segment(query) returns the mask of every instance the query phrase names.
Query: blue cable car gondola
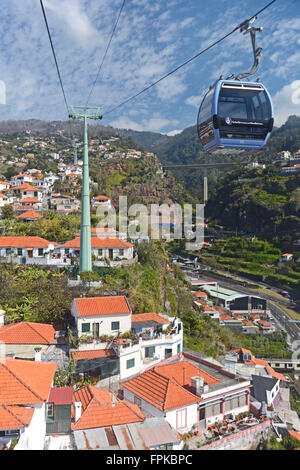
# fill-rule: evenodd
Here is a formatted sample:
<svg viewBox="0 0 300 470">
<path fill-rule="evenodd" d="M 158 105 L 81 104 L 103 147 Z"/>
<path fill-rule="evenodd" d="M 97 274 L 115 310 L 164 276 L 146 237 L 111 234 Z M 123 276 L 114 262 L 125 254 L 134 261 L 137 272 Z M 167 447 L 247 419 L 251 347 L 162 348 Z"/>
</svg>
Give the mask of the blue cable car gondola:
<svg viewBox="0 0 300 470">
<path fill-rule="evenodd" d="M 197 125 L 198 135 L 205 150 L 211 152 L 221 149 L 237 149 L 245 151 L 251 151 L 260 150 L 266 143 L 272 130 L 274 121 L 274 115 L 271 97 L 264 85 L 258 81 L 254 82 L 249 82 L 244 79 L 255 72 L 260 61 L 262 49 L 257 47 L 255 35 L 257 30 L 262 32 L 262 28 L 256 28 L 250 27 L 249 23 L 254 20 L 244 22 L 240 27 L 240 31 L 246 33 L 250 32 L 254 56 L 254 63 L 249 72 L 233 76 L 226 79 L 220 78 L 207 92 L 200 106 Z"/>
<path fill-rule="evenodd" d="M 230 148 L 246 150 L 259 150 L 265 145 L 269 137 L 273 127 L 274 117 L 271 97 L 262 83 L 231 80 L 218 80 L 216 84 L 208 91 L 203 100 L 198 113 L 198 135 L 205 150 L 210 152 L 216 150 Z"/>
</svg>

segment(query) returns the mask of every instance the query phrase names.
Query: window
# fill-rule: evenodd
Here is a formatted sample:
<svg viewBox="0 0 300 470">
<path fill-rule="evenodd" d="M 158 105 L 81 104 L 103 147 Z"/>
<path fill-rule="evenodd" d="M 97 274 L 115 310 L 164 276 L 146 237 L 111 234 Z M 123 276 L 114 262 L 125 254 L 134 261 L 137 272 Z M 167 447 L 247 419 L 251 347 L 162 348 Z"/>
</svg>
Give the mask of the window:
<svg viewBox="0 0 300 470">
<path fill-rule="evenodd" d="M 48 403 L 47 405 L 46 412 L 47 418 L 53 418 L 54 416 L 54 404 L 52 403 Z"/>
<path fill-rule="evenodd" d="M 159 450 L 173 450 L 173 444 L 165 444 L 167 445 L 163 445 L 159 447 Z"/>
<path fill-rule="evenodd" d="M 117 332 L 120 328 L 120 323 L 119 321 L 115 321 L 111 323 L 111 329 L 112 331 L 116 331 L 117 329 Z"/>
<path fill-rule="evenodd" d="M 18 248 L 17 251 L 18 256 L 22 256 L 23 254 L 23 249 L 22 248 Z"/>
<path fill-rule="evenodd" d="M 181 410 L 177 410 L 176 415 L 176 428 L 179 429 L 185 428 L 187 425 L 187 409 L 183 409 Z"/>
<path fill-rule="evenodd" d="M 120 256 L 124 256 L 124 249 L 119 249 L 119 254 Z"/>
<path fill-rule="evenodd" d="M 181 346 L 180 342 L 177 346 L 177 353 L 178 355 L 181 351 Z"/>
<path fill-rule="evenodd" d="M 68 248 L 66 248 L 65 251 L 65 255 L 68 255 L 70 253 L 70 249 Z"/>
<path fill-rule="evenodd" d="M 90 323 L 83 323 L 82 326 L 82 333 L 89 332 L 90 332 Z"/>
<path fill-rule="evenodd" d="M 155 352 L 155 346 L 150 346 L 152 347 L 146 347 L 145 350 L 145 357 L 148 358 L 152 358 L 154 356 Z"/>
<path fill-rule="evenodd" d="M 103 250 L 102 249 L 98 249 L 98 256 L 102 257 L 103 255 Z"/>
<path fill-rule="evenodd" d="M 134 367 L 135 365 L 135 359 L 133 358 L 126 361 L 126 368 L 129 369 Z"/>
<path fill-rule="evenodd" d="M 38 256 L 43 256 L 44 252 L 43 248 L 39 248 L 38 251 Z"/>
</svg>

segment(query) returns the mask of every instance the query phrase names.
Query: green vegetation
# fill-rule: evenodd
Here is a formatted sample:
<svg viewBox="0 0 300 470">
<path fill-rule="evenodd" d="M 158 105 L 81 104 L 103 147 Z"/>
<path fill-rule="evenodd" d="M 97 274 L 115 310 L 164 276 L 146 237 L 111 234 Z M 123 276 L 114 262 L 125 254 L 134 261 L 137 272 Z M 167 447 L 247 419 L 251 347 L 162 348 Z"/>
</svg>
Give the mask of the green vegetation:
<svg viewBox="0 0 300 470">
<path fill-rule="evenodd" d="M 242 347 L 251 351 L 255 357 L 260 358 L 290 358 L 293 354 L 287 349 L 286 336 L 283 332 L 278 335 L 267 336 L 261 335 L 244 335 L 234 334 L 232 338 L 232 348 L 234 349 Z"/>
<path fill-rule="evenodd" d="M 199 255 L 201 261 L 213 267 L 224 271 L 227 270 L 233 273 L 247 276 L 258 281 L 265 281 L 283 287 L 289 287 L 300 290 L 300 256 L 296 253 L 293 261 L 281 263 L 278 262 L 281 256 L 282 252 L 277 243 L 265 240 L 260 240 L 255 237 L 234 237 L 232 238 L 215 240 L 212 246 L 200 252 Z"/>
<path fill-rule="evenodd" d="M 43 323 L 58 324 L 64 323 L 66 313 L 70 311 L 70 307 L 72 299 L 72 292 L 68 287 L 66 274 L 57 271 L 53 272 L 35 267 L 24 267 L 11 264 L 6 265 L 0 264 L 0 306 L 6 313 L 6 322 L 9 323 L 21 321 L 30 321 Z"/>
<path fill-rule="evenodd" d="M 287 437 L 289 438 L 285 438 L 280 442 L 278 442 L 276 437 L 274 436 L 276 435 L 271 435 L 266 439 L 262 441 L 258 449 L 259 450 L 299 450 L 300 448 L 300 441 L 292 436 Z"/>
</svg>

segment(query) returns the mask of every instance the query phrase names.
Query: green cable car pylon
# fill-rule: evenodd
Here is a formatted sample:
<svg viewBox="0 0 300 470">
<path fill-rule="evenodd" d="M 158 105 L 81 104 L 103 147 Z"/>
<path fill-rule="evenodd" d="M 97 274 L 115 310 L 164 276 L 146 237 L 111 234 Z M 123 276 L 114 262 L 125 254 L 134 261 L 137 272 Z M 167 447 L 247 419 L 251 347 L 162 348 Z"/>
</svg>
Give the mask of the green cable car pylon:
<svg viewBox="0 0 300 470">
<path fill-rule="evenodd" d="M 83 165 L 82 188 L 81 219 L 80 246 L 80 252 L 79 273 L 86 271 L 92 271 L 91 233 L 90 201 L 89 174 L 88 138 L 88 119 L 95 120 L 101 120 L 102 118 L 99 107 L 87 106 L 71 106 L 71 112 L 69 117 L 73 119 L 84 119 L 84 142 Z M 95 112 L 86 112 L 89 110 L 93 110 Z M 80 109 L 83 112 L 79 112 Z"/>
</svg>

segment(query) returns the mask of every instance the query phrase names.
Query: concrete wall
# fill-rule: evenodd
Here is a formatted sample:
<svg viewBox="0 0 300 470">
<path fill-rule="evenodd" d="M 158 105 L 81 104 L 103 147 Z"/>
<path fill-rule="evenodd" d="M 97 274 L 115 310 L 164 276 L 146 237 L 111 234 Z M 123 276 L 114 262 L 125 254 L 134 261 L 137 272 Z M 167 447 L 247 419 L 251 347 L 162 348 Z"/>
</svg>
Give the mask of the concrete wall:
<svg viewBox="0 0 300 470">
<path fill-rule="evenodd" d="M 35 410 L 30 424 L 25 430 L 22 434 L 17 445 L 16 444 L 15 450 L 43 450 L 46 431 L 45 405 L 44 403 L 40 404 L 34 405 Z"/>
</svg>

